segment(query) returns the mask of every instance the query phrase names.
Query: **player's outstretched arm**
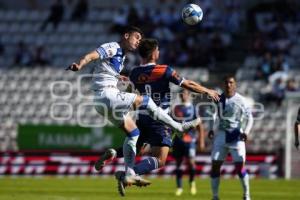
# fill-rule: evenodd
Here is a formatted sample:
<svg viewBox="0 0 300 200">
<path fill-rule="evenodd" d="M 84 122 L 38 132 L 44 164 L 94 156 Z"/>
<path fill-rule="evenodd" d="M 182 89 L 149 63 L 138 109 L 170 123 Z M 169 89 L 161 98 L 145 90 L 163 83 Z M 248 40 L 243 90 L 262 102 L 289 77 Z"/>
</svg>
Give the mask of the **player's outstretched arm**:
<svg viewBox="0 0 300 200">
<path fill-rule="evenodd" d="M 199 84 L 194 81 L 190 80 L 183 80 L 182 84 L 181 82 L 181 87 L 182 87 L 189 90 L 190 91 L 198 93 L 204 93 L 208 95 L 210 97 L 215 101 L 219 101 L 219 93 L 217 91 L 209 89 Z"/>
<path fill-rule="evenodd" d="M 99 59 L 99 57 L 100 57 L 98 52 L 96 51 L 92 51 L 81 58 L 78 63 L 75 62 L 70 65 L 67 69 L 67 70 L 78 71 L 84 66 L 91 62 L 92 61 Z"/>
</svg>

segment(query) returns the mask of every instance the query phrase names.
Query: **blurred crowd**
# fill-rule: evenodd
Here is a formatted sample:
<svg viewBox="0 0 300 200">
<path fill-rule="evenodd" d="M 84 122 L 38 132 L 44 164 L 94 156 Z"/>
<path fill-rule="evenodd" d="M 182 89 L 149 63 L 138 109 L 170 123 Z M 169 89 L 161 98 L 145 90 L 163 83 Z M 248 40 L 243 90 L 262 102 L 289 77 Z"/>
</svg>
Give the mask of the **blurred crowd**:
<svg viewBox="0 0 300 200">
<path fill-rule="evenodd" d="M 207 0 L 197 1 L 196 3 L 200 5 L 204 13 L 204 18 L 202 22 L 195 26 L 189 26 L 184 24 L 181 18 L 181 11 L 186 3 L 192 3 L 195 1 L 175 1 L 159 0 L 159 7 L 152 8 L 146 7 L 137 2 L 131 6 L 124 6 L 118 9 L 117 13 L 113 18 L 113 25 L 111 29 L 112 33 L 118 32 L 123 27 L 129 24 L 139 26 L 144 30 L 147 37 L 153 37 L 158 39 L 160 43 L 161 62 L 170 64 L 174 66 L 191 67 L 212 67 L 216 61 L 224 61 L 226 58 L 226 50 L 228 50 L 232 41 L 232 35 L 239 31 L 241 16 L 241 11 L 239 7 L 238 1 L 224 1 L 217 7 L 213 1 Z"/>
<path fill-rule="evenodd" d="M 251 33 L 250 48 L 250 55 L 254 57 L 256 66 L 255 80 L 262 80 L 269 85 L 262 92 L 261 98 L 266 101 L 273 102 L 280 106 L 286 92 L 292 92 L 299 91 L 299 87 L 296 78 L 290 75 L 290 71 L 297 68 L 297 56 L 292 51 L 298 46 L 297 42 L 300 31 L 299 23 L 300 17 L 299 6 L 293 1 L 278 1 L 271 4 L 265 3 L 260 4 L 253 8 L 248 12 L 249 22 L 254 22 L 249 27 Z"/>
<path fill-rule="evenodd" d="M 80 0 L 74 1 L 70 0 L 66 1 L 60 0 L 55 0 L 49 9 L 49 14 L 45 21 L 41 24 L 40 31 L 43 32 L 47 28 L 53 29 L 55 31 L 60 23 L 64 20 L 72 21 L 74 22 L 83 23 L 86 19 L 88 12 L 89 8 L 87 0 Z M 21 39 L 17 44 L 15 48 L 15 53 L 13 61 L 13 65 L 18 66 L 32 66 L 39 65 L 37 66 L 52 65 L 52 55 L 44 44 L 40 44 L 36 45 L 28 44 Z M 5 47 L 0 41 L 0 55 L 4 53 Z M 30 5 L 33 7 L 37 7 L 37 5 Z"/>
</svg>

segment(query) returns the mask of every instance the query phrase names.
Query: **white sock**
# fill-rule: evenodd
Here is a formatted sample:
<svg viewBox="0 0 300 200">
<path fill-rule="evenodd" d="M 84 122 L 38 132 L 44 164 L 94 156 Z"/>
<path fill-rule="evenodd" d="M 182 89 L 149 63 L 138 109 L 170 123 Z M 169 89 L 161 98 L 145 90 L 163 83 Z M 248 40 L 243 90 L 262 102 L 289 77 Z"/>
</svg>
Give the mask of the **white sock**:
<svg viewBox="0 0 300 200">
<path fill-rule="evenodd" d="M 240 181 L 243 189 L 244 195 L 244 197 L 249 197 L 250 195 L 250 188 L 249 181 L 249 177 L 248 172 L 244 177 L 240 177 Z"/>
<path fill-rule="evenodd" d="M 219 189 L 220 177 L 214 177 L 216 178 L 211 178 L 211 186 L 213 197 L 217 197 L 219 196 L 218 193 Z"/>
<path fill-rule="evenodd" d="M 123 146 L 123 151 L 125 166 L 125 173 L 128 175 L 135 175 L 133 168 L 135 164 L 136 148 L 136 144 L 139 136 L 134 136 L 132 137 L 126 137 Z"/>
<path fill-rule="evenodd" d="M 176 130 L 180 132 L 183 132 L 183 129 L 182 124 L 175 121 L 171 118 L 171 116 L 166 113 L 162 108 L 158 107 L 152 99 L 152 98 L 149 97 L 149 100 L 146 107 L 150 114 L 152 118 L 157 119 L 163 123 L 172 127 Z"/>
</svg>

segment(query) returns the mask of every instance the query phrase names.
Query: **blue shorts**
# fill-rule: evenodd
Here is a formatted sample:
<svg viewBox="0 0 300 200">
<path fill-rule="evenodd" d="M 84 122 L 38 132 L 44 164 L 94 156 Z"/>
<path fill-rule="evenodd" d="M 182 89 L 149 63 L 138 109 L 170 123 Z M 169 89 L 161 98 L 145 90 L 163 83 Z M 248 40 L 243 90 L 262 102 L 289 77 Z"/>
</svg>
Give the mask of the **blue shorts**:
<svg viewBox="0 0 300 200">
<path fill-rule="evenodd" d="M 175 137 L 173 141 L 173 149 L 172 153 L 175 158 L 183 158 L 181 157 L 194 158 L 196 155 L 196 143 L 194 142 L 185 142 L 181 139 L 177 137 Z"/>
<path fill-rule="evenodd" d="M 139 115 L 139 118 L 136 123 L 140 131 L 140 136 L 138 142 L 139 144 L 146 143 L 150 144 L 152 146 L 166 146 L 171 147 L 172 145 L 172 140 L 171 135 L 172 131 L 171 128 L 156 120 L 147 115 Z"/>
</svg>

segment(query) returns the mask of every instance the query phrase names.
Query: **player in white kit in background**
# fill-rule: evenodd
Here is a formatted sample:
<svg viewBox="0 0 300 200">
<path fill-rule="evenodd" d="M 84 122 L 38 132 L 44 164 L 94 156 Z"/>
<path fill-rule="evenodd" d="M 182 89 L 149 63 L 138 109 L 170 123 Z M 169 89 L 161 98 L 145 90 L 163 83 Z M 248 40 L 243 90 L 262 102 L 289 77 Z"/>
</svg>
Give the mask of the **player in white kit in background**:
<svg viewBox="0 0 300 200">
<path fill-rule="evenodd" d="M 152 117 L 172 127 L 179 132 L 195 127 L 199 124 L 199 119 L 190 122 L 180 123 L 175 121 L 159 107 L 157 106 L 149 96 L 142 96 L 132 93 L 121 92 L 117 87 L 117 82 L 121 77 L 120 72 L 122 71 L 126 53 L 137 49 L 142 38 L 142 32 L 139 28 L 130 26 L 126 28 L 122 35 L 120 42 L 112 42 L 103 44 L 95 50 L 87 54 L 79 60 L 79 63 L 72 63 L 68 69 L 74 71 L 78 71 L 84 66 L 92 61 L 98 60 L 99 61 L 93 70 L 92 90 L 94 91 L 95 97 L 94 102 L 102 105 L 96 106 L 95 107 L 98 113 L 104 116 L 117 126 L 124 130 L 127 136 L 124 141 L 123 148 L 125 167 L 125 173 L 120 171 L 115 174 L 118 181 L 118 188 L 124 196 L 124 187 L 131 184 L 139 186 L 144 186 L 150 184 L 150 182 L 135 174 L 133 168 L 135 164 L 136 148 L 136 143 L 140 133 L 133 119 L 127 113 L 132 109 L 147 109 Z M 101 170 L 105 160 L 109 160 L 115 156 L 113 151 L 108 151 L 103 158 L 98 161 L 95 166 L 96 170 Z M 219 99 L 217 92 L 209 95 L 214 99 Z"/>
<path fill-rule="evenodd" d="M 236 92 L 237 84 L 234 76 L 227 76 L 224 81 L 224 93 L 221 95 L 220 100 L 217 104 L 217 112 L 214 113 L 214 120 L 211 121 L 210 125 L 209 138 L 214 138 L 212 152 L 211 154 L 212 158 L 211 185 L 213 200 L 219 200 L 219 195 L 220 169 L 229 151 L 232 157 L 243 188 L 243 200 L 250 200 L 249 181 L 249 177 L 245 169 L 246 152 L 245 143 L 248 135 L 253 124 L 253 119 L 250 106 L 247 103 L 244 97 L 240 94 Z M 219 119 L 219 124 L 217 134 L 214 136 L 214 124 L 217 114 Z"/>
</svg>

